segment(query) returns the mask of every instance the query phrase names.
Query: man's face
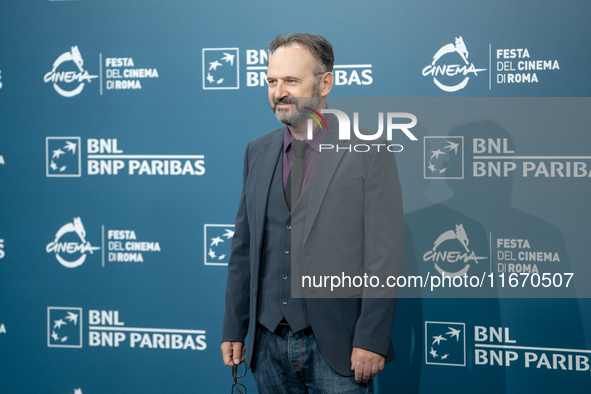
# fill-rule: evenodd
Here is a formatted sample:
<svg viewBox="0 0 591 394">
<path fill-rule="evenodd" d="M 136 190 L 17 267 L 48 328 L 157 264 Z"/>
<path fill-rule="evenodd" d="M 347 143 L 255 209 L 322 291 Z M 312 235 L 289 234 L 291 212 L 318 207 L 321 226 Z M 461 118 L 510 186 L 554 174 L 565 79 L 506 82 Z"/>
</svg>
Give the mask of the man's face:
<svg viewBox="0 0 591 394">
<path fill-rule="evenodd" d="M 300 110 L 304 107 L 310 107 L 317 110 L 321 102 L 319 87 L 320 80 L 316 73 L 318 65 L 316 60 L 307 48 L 299 45 L 277 48 L 269 60 L 267 73 L 269 98 L 271 106 L 279 121 L 290 126 L 297 126 L 307 119 L 307 115 Z M 307 97 L 311 99 L 302 100 Z"/>
</svg>

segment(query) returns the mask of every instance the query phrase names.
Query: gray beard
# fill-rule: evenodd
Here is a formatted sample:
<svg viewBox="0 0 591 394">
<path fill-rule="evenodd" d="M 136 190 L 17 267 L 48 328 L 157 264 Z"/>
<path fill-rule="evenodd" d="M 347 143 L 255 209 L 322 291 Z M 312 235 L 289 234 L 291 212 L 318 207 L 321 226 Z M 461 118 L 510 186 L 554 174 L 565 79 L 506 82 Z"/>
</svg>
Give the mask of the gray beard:
<svg viewBox="0 0 591 394">
<path fill-rule="evenodd" d="M 296 99 L 293 99 L 295 102 L 291 108 L 291 113 L 287 112 L 290 110 L 276 107 L 274 112 L 278 120 L 279 121 L 289 126 L 298 127 L 303 124 L 310 116 L 306 113 L 302 112 L 300 107 Z M 316 110 L 319 108 L 321 101 L 321 97 L 312 97 L 309 102 L 306 106 Z"/>
<path fill-rule="evenodd" d="M 288 109 L 277 108 L 277 104 L 280 100 L 272 102 L 275 106 L 274 111 L 278 121 L 289 126 L 298 127 L 303 124 L 309 119 L 309 115 L 301 111 L 299 101 L 305 100 L 306 102 L 304 106 L 317 110 L 320 106 L 321 99 L 318 91 L 318 97 L 302 98 L 291 98 L 290 100 L 292 105 L 290 114 Z M 318 86 L 314 86 L 314 91 L 318 90 Z"/>
</svg>

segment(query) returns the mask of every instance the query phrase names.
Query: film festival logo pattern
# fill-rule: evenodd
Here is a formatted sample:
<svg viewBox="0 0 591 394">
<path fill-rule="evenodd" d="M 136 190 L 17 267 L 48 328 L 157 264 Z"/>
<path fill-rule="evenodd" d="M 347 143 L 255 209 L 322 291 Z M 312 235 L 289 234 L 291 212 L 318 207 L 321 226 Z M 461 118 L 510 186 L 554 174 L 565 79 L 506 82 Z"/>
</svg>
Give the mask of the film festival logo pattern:
<svg viewBox="0 0 591 394">
<path fill-rule="evenodd" d="M 204 265 L 228 265 L 231 249 L 231 244 L 235 229 L 235 225 L 209 224 L 204 224 Z"/>
<path fill-rule="evenodd" d="M 57 93 L 64 97 L 72 97 L 81 93 L 86 83 L 91 83 L 93 79 L 98 78 L 98 75 L 91 75 L 83 67 L 84 61 L 77 46 L 72 46 L 71 50 L 60 55 L 53 64 L 51 71 L 45 74 L 44 79 L 44 83 L 53 83 L 53 86 Z"/>
<path fill-rule="evenodd" d="M 48 347 L 75 348 L 82 348 L 82 309 L 71 307 L 48 307 L 47 314 L 47 324 Z"/>
<path fill-rule="evenodd" d="M 100 246 L 93 246 L 88 238 L 95 238 L 87 236 L 85 225 L 80 217 L 73 217 L 72 221 L 60 226 L 52 239 L 46 246 L 46 252 L 54 256 L 61 266 L 72 269 L 82 266 L 88 259 L 101 260 L 101 266 L 105 268 L 105 261 L 112 262 L 120 262 L 143 263 L 146 256 L 161 252 L 160 242 L 156 241 L 148 241 L 138 240 L 135 230 L 111 229 L 105 229 L 105 225 L 101 225 L 101 235 Z M 95 230 L 91 231 L 91 235 L 96 234 Z"/>
<path fill-rule="evenodd" d="M 464 179 L 464 139 L 460 136 L 425 136 L 423 140 L 424 144 L 423 170 L 424 179 Z"/>
<path fill-rule="evenodd" d="M 461 276 L 467 273 L 470 267 L 471 262 L 478 264 L 479 261 L 488 258 L 481 256 L 477 256 L 474 251 L 469 248 L 470 241 L 462 223 L 455 225 L 455 229 L 451 229 L 443 232 L 435 241 L 431 250 L 428 250 L 423 256 L 423 261 L 428 262 L 433 261 L 435 269 L 442 275 L 453 277 Z M 465 265 L 460 269 L 462 261 Z M 450 270 L 455 268 L 455 272 Z M 458 247 L 461 245 L 463 249 Z M 459 267 L 457 263 L 460 263 Z"/>
<path fill-rule="evenodd" d="M 86 231 L 80 217 L 74 217 L 72 222 L 67 223 L 59 228 L 55 235 L 54 240 L 46 245 L 46 253 L 54 253 L 57 260 L 61 265 L 67 268 L 77 268 L 85 262 L 88 253 L 93 254 L 93 252 L 102 248 L 92 246 L 90 242 L 86 240 Z"/>
<path fill-rule="evenodd" d="M 46 177 L 81 177 L 81 157 L 80 150 L 81 144 L 80 137 L 46 137 Z"/>
<path fill-rule="evenodd" d="M 103 87 L 107 90 L 117 90 L 142 89 L 141 80 L 160 78 L 157 68 L 149 67 L 137 67 L 132 57 L 106 57 L 103 64 L 102 52 L 98 55 L 99 67 L 99 75 L 92 75 L 84 67 L 85 62 L 78 46 L 72 46 L 69 51 L 62 53 L 53 63 L 51 70 L 46 73 L 43 78 L 44 83 L 52 84 L 54 89 L 60 96 L 70 98 L 80 95 L 86 85 L 99 86 L 99 94 L 103 96 Z M 98 81 L 93 82 L 97 77 Z"/>
<path fill-rule="evenodd" d="M 216 90 L 239 89 L 239 48 L 202 48 L 202 63 L 203 90 Z"/>
<path fill-rule="evenodd" d="M 450 92 L 455 92 L 464 88 L 468 83 L 470 79 L 470 75 L 477 76 L 479 72 L 488 71 L 485 68 L 479 69 L 474 66 L 474 64 L 468 61 L 469 53 L 462 37 L 455 37 L 455 42 L 447 44 L 440 48 L 433 57 L 431 64 L 426 66 L 422 72 L 423 76 L 432 76 L 434 84 L 443 91 Z M 458 84 L 456 79 L 459 74 L 461 80 Z M 445 78 L 446 82 L 438 80 Z"/>
<path fill-rule="evenodd" d="M 426 321 L 425 322 L 425 363 L 435 365 L 462 366 L 466 365 L 465 323 Z"/>
</svg>

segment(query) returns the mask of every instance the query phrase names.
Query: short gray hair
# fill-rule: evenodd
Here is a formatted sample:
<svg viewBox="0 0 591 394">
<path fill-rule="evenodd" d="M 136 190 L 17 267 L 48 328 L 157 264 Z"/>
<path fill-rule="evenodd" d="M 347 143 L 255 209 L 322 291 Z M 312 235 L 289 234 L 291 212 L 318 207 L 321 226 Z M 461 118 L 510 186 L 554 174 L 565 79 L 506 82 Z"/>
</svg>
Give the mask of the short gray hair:
<svg viewBox="0 0 591 394">
<path fill-rule="evenodd" d="M 306 33 L 297 33 L 290 35 L 279 35 L 269 44 L 267 52 L 269 60 L 274 51 L 281 47 L 286 47 L 295 44 L 299 44 L 304 46 L 307 48 L 322 67 L 321 72 L 332 72 L 334 64 L 334 55 L 332 45 L 323 37 L 319 35 Z"/>
</svg>

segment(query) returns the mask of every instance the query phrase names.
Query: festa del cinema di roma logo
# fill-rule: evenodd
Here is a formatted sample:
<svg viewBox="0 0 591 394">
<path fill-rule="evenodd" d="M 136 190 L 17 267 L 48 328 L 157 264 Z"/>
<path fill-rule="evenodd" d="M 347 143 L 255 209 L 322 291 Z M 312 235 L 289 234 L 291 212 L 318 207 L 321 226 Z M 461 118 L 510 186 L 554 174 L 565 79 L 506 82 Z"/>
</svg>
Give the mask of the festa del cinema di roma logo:
<svg viewBox="0 0 591 394">
<path fill-rule="evenodd" d="M 82 265 L 85 261 L 88 253 L 92 254 L 96 250 L 100 250 L 100 247 L 93 247 L 86 239 L 86 232 L 80 217 L 74 217 L 72 223 L 67 223 L 60 228 L 55 235 L 54 241 L 47 244 L 46 249 L 47 253 L 55 253 L 56 260 L 63 266 L 69 268 L 74 268 Z M 65 242 L 62 238 L 66 238 Z M 76 256 L 77 258 L 71 259 Z"/>
<path fill-rule="evenodd" d="M 448 92 L 454 92 L 463 89 L 468 83 L 470 78 L 468 74 L 478 75 L 478 72 L 485 71 L 488 69 L 477 69 L 473 63 L 468 62 L 468 51 L 462 37 L 455 38 L 455 44 L 449 43 L 440 48 L 433 57 L 431 64 L 425 67 L 422 71 L 422 76 L 427 76 L 432 75 L 434 84 L 442 90 Z M 464 64 L 455 64 L 444 63 L 443 56 L 449 54 L 458 54 Z M 455 84 L 447 84 L 440 81 L 445 79 L 451 81 L 458 75 L 465 76 L 460 82 Z"/>
<path fill-rule="evenodd" d="M 488 258 L 478 256 L 468 247 L 469 243 L 468 235 L 464 229 L 463 224 L 455 225 L 455 230 L 449 230 L 442 233 L 435 241 L 431 250 L 427 251 L 423 256 L 423 261 L 428 262 L 432 261 L 435 268 L 440 274 L 453 277 L 464 275 L 469 270 L 471 262 L 478 263 L 477 261 Z M 455 271 L 451 271 L 454 264 L 459 262 L 466 264 L 460 269 Z M 459 250 L 457 250 L 459 246 L 463 247 Z"/>
<path fill-rule="evenodd" d="M 51 71 L 45 74 L 44 78 L 44 82 L 53 84 L 54 89 L 63 97 L 72 97 L 81 93 L 86 83 L 90 83 L 94 79 L 99 77 L 96 75 L 90 75 L 83 67 L 84 62 L 77 46 L 73 46 L 70 51 L 62 54 L 57 58 L 53 64 Z M 58 71 L 61 66 L 66 67 L 71 61 L 78 70 Z M 76 86 L 73 88 L 70 86 Z"/>
</svg>

